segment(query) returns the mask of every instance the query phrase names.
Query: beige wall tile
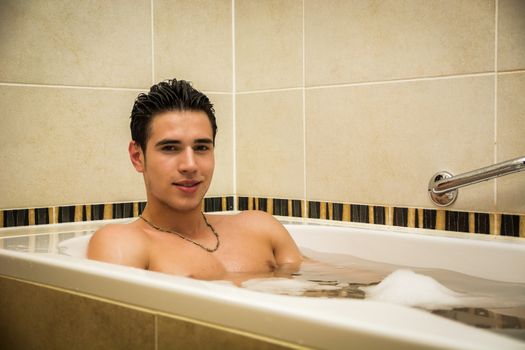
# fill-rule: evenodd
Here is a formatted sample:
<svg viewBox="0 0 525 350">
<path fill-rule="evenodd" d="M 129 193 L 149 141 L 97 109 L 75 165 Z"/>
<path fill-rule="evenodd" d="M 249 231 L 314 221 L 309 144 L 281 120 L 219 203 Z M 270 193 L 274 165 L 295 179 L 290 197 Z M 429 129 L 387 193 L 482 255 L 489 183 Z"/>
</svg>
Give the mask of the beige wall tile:
<svg viewBox="0 0 525 350">
<path fill-rule="evenodd" d="M 416 207 L 434 207 L 427 195 L 427 187 L 430 177 L 438 171 L 445 170 L 458 174 L 491 164 L 493 160 L 493 111 L 494 77 L 487 76 L 361 86 L 307 90 L 306 101 L 306 135 L 307 195 L 309 200 L 320 200 Z M 466 210 L 493 210 L 493 183 L 478 184 L 461 190 L 458 199 L 451 209 Z"/>
<path fill-rule="evenodd" d="M 2 167 L 0 174 L 0 208 L 9 208 L 136 200 L 145 198 L 141 176 L 133 168 L 128 157 L 127 146 L 130 139 L 129 118 L 133 102 L 138 92 L 130 91 L 46 88 L 0 86 L 0 109 L 4 114 L 0 129 L 0 163 Z"/>
<path fill-rule="evenodd" d="M 294 0 L 273 0 L 261 1 L 239 0 L 235 2 L 236 72 L 236 83 L 237 91 L 247 91 L 263 89 L 297 87 L 302 85 L 302 1 Z"/>
<path fill-rule="evenodd" d="M 516 73 L 510 74 L 498 75 L 498 94 L 497 139 L 498 161 L 504 161 L 518 157 L 525 156 L 525 139 L 524 135 L 525 127 L 525 101 L 523 97 L 525 93 L 525 73 Z M 510 213 L 525 213 L 525 172 L 516 173 L 503 177 L 497 179 L 497 205 L 498 211 Z"/>
<path fill-rule="evenodd" d="M 214 105 L 216 112 L 218 131 L 216 138 L 215 159 L 215 168 L 213 180 L 207 196 L 214 196 L 229 195 L 233 194 L 233 139 L 232 96 L 229 94 L 207 94 Z"/>
<path fill-rule="evenodd" d="M 413 77 L 434 76 L 490 71 L 494 69 L 494 1 L 464 0 L 435 1 L 431 2 L 414 0 L 388 1 L 355 1 L 339 0 L 327 2 L 320 0 L 305 0 L 305 43 L 306 85 L 309 86 Z"/>
<path fill-rule="evenodd" d="M 155 315 L 59 291 L 41 287 L 5 278 L 0 278 L 0 307 L 1 311 L 0 316 L 0 336 L 2 348 L 9 349 L 153 349 L 155 345 Z"/>
<path fill-rule="evenodd" d="M 232 349 L 271 350 L 289 349 L 286 343 L 277 344 L 270 340 L 266 341 L 260 338 L 255 338 L 251 337 L 247 334 L 240 334 L 224 329 L 220 329 L 167 317 L 158 317 L 158 350 L 171 349 Z"/>
<path fill-rule="evenodd" d="M 119 1 L 68 2 L 63 0 L 46 3 L 7 0 L 0 3 L 0 82 L 143 88 L 150 86 L 154 68 L 156 81 L 174 77 L 190 80 L 215 102 L 219 127 L 216 151 L 216 170 L 208 196 L 233 195 L 233 156 L 237 157 L 237 194 L 268 197 L 304 198 L 303 182 L 302 99 L 300 90 L 269 93 L 237 95 L 237 134 L 233 135 L 232 10 L 232 1 L 154 0 L 154 65 L 152 61 L 150 0 Z M 494 67 L 495 2 L 487 0 L 450 0 L 428 3 L 415 0 L 387 1 L 304 0 L 305 57 L 303 58 L 303 0 L 236 1 L 235 6 L 236 83 L 238 92 L 303 86 L 303 59 L 306 64 L 306 82 L 308 86 L 492 71 Z M 448 170 L 456 174 L 493 163 L 493 77 L 470 78 L 308 90 L 306 99 L 308 116 L 307 161 L 308 199 L 432 207 L 425 191 L 429 177 L 438 170 Z M 0 159 L 4 170 L 0 171 L 0 208 L 137 200 L 146 198 L 141 175 L 134 171 L 127 157 L 129 112 L 138 91 L 64 89 L 0 86 L 0 105 L 6 117 L 0 123 Z M 523 74 L 501 75 L 498 89 L 497 156 L 502 161 L 525 153 L 521 138 Z M 521 0 L 498 0 L 498 65 L 500 70 L 525 69 L 525 10 Z M 515 190 L 522 187 L 522 173 L 498 179 L 498 206 L 493 208 L 493 181 L 461 189 L 455 209 L 523 212 L 525 205 Z M 237 140 L 236 154 L 232 151 L 234 135 Z"/>
<path fill-rule="evenodd" d="M 525 69 L 525 1 L 521 0 L 498 0 L 498 70 L 508 70 Z"/>
<path fill-rule="evenodd" d="M 83 2 L 62 0 L 54 1 L 25 1 L 7 0 L 0 3 L 0 40 L 1 44 L 0 57 L 0 81 L 7 82 L 89 86 L 142 87 L 149 86 L 151 82 L 151 20 L 149 0 L 121 1 L 111 1 L 99 0 Z"/>
<path fill-rule="evenodd" d="M 156 0 L 154 17 L 155 27 L 155 71 L 156 81 L 174 78 L 189 80 L 199 89 L 222 92 L 232 92 L 232 17 L 231 0 L 200 1 L 190 0 L 175 1 L 165 0 Z"/>
<path fill-rule="evenodd" d="M 236 129 L 237 145 L 237 195 L 300 199 L 304 197 L 303 180 L 303 153 L 302 91 L 280 91 L 280 92 L 245 94 L 237 95 L 237 124 Z"/>
</svg>

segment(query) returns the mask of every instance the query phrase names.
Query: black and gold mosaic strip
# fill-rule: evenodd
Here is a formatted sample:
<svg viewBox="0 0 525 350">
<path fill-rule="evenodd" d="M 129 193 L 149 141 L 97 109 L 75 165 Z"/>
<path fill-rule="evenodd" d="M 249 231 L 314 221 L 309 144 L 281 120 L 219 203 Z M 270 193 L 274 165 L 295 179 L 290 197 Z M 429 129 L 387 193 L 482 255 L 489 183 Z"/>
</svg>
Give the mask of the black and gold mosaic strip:
<svg viewBox="0 0 525 350">
<path fill-rule="evenodd" d="M 0 210 L 0 227 L 10 227 L 75 222 L 102 220 L 115 219 L 130 218 L 139 216 L 145 208 L 147 202 L 127 202 L 123 203 L 96 204 L 65 206 L 46 208 L 15 209 L 11 210 Z M 234 199 L 232 195 L 228 197 L 222 197 L 206 198 L 203 202 L 203 212 L 231 211 L 234 207 Z"/>
<path fill-rule="evenodd" d="M 4 210 L 0 210 L 0 227 L 26 226 L 31 225 L 35 225 L 46 224 L 50 222 L 53 212 L 53 208 L 36 208 L 32 209 L 24 209 Z"/>
<path fill-rule="evenodd" d="M 113 219 L 131 218 L 139 215 L 142 211 L 145 205 L 145 202 L 127 202 L 125 203 L 99 204 L 55 207 L 55 217 L 52 223 L 63 223 L 72 222 L 91 221 Z"/>
<path fill-rule="evenodd" d="M 392 207 L 342 203 L 336 203 L 316 201 L 307 201 L 284 199 L 249 197 L 240 196 L 238 200 L 238 210 L 261 210 L 275 215 L 321 219 L 350 222 L 364 223 L 439 230 L 520 237 L 525 237 L 525 215 L 514 215 L 495 213 L 484 213 L 466 212 L 438 209 L 426 209 L 399 207 Z"/>
<path fill-rule="evenodd" d="M 308 218 L 315 218 L 363 223 L 380 224 L 404 227 L 409 227 L 473 233 L 521 237 L 525 237 L 525 215 L 515 215 L 495 213 L 484 213 L 464 212 L 448 210 L 374 206 L 349 204 L 318 202 L 308 202 Z"/>
<path fill-rule="evenodd" d="M 238 197 L 238 210 L 258 210 L 265 211 L 273 215 L 296 217 L 304 217 L 304 202 L 300 200 L 279 199 L 273 198 L 242 197 Z"/>
<path fill-rule="evenodd" d="M 234 197 L 214 197 L 212 198 L 205 198 L 203 202 L 203 212 L 211 212 L 230 211 L 234 210 Z"/>
<path fill-rule="evenodd" d="M 464 212 L 440 209 L 427 209 L 396 207 L 314 201 L 305 201 L 293 199 L 267 198 L 239 196 L 237 210 L 262 210 L 274 215 L 293 217 L 299 217 L 406 227 L 509 236 L 520 237 L 525 237 L 525 215 L 519 215 L 492 213 Z M 45 208 L 39 208 L 0 210 L 0 227 L 7 227 L 115 219 L 137 217 L 145 208 L 147 202 L 124 202 L 126 203 L 94 204 Z M 234 211 L 234 196 L 204 198 L 202 210 L 206 212 Z"/>
</svg>

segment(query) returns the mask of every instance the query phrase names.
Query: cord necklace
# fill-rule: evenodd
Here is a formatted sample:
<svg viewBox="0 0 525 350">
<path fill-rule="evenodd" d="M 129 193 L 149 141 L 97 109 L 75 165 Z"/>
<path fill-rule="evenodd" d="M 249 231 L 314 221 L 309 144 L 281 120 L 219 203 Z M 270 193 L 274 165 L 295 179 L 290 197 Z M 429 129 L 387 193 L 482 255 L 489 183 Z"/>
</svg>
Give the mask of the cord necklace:
<svg viewBox="0 0 525 350">
<path fill-rule="evenodd" d="M 178 232 L 161 228 L 157 226 L 151 222 L 146 219 L 141 215 L 139 217 L 144 221 L 150 226 L 155 229 L 162 232 L 165 232 L 174 234 L 187 241 L 192 243 L 209 252 L 214 252 L 219 248 L 220 242 L 219 234 L 217 233 L 211 224 L 209 224 L 204 214 L 205 213 L 202 213 L 203 219 L 204 217 L 205 224 L 209 227 L 216 238 L 217 242 L 214 248 L 208 248 L 201 244 L 183 235 Z"/>
</svg>

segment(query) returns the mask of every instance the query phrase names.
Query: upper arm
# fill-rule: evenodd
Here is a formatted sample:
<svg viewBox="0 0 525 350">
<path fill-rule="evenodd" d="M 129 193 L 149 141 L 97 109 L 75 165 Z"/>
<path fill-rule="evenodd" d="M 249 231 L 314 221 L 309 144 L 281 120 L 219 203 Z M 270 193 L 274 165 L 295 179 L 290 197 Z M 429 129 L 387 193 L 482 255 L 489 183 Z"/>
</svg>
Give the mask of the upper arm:
<svg viewBox="0 0 525 350">
<path fill-rule="evenodd" d="M 295 242 L 290 234 L 280 222 L 274 218 L 271 218 L 274 220 L 275 230 L 272 231 L 272 237 L 271 237 L 273 244 L 274 254 L 277 264 L 280 266 L 289 264 L 298 266 L 302 261 L 302 256 Z"/>
<path fill-rule="evenodd" d="M 302 256 L 294 240 L 284 226 L 275 218 L 271 215 L 265 212 L 258 211 L 252 214 L 256 216 L 257 226 L 264 230 L 264 234 L 267 235 L 271 243 L 275 259 L 278 266 L 289 265 L 298 267 L 302 261 Z"/>
<path fill-rule="evenodd" d="M 111 263 L 141 268 L 147 268 L 148 264 L 147 243 L 144 239 L 139 236 L 116 225 L 108 225 L 98 230 L 92 237 L 88 245 L 87 257 L 90 259 Z"/>
</svg>

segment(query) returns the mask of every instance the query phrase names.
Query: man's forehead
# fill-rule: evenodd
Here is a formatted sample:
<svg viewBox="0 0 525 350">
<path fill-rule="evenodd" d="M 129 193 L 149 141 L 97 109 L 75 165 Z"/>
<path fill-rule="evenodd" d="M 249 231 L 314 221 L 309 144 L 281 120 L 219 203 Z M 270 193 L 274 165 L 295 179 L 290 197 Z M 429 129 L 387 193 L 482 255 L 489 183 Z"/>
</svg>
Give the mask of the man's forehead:
<svg viewBox="0 0 525 350">
<path fill-rule="evenodd" d="M 157 126 L 161 128 L 169 126 L 180 127 L 184 127 L 193 129 L 199 128 L 212 129 L 211 123 L 206 113 L 202 111 L 169 111 L 158 114 L 154 116 L 150 125 L 154 128 Z"/>
<path fill-rule="evenodd" d="M 213 138 L 213 132 L 211 124 L 206 113 L 202 111 L 168 111 L 154 116 L 149 126 L 149 136 L 150 140 L 153 138 L 158 139 L 169 138 L 173 136 L 194 138 L 198 139 Z"/>
<path fill-rule="evenodd" d="M 157 146 L 169 145 L 174 144 L 180 144 L 184 143 L 181 140 L 172 138 L 165 138 L 157 141 L 155 144 Z M 212 144 L 213 140 L 210 138 L 197 138 L 189 141 L 193 142 L 191 143 L 198 144 Z"/>
</svg>

